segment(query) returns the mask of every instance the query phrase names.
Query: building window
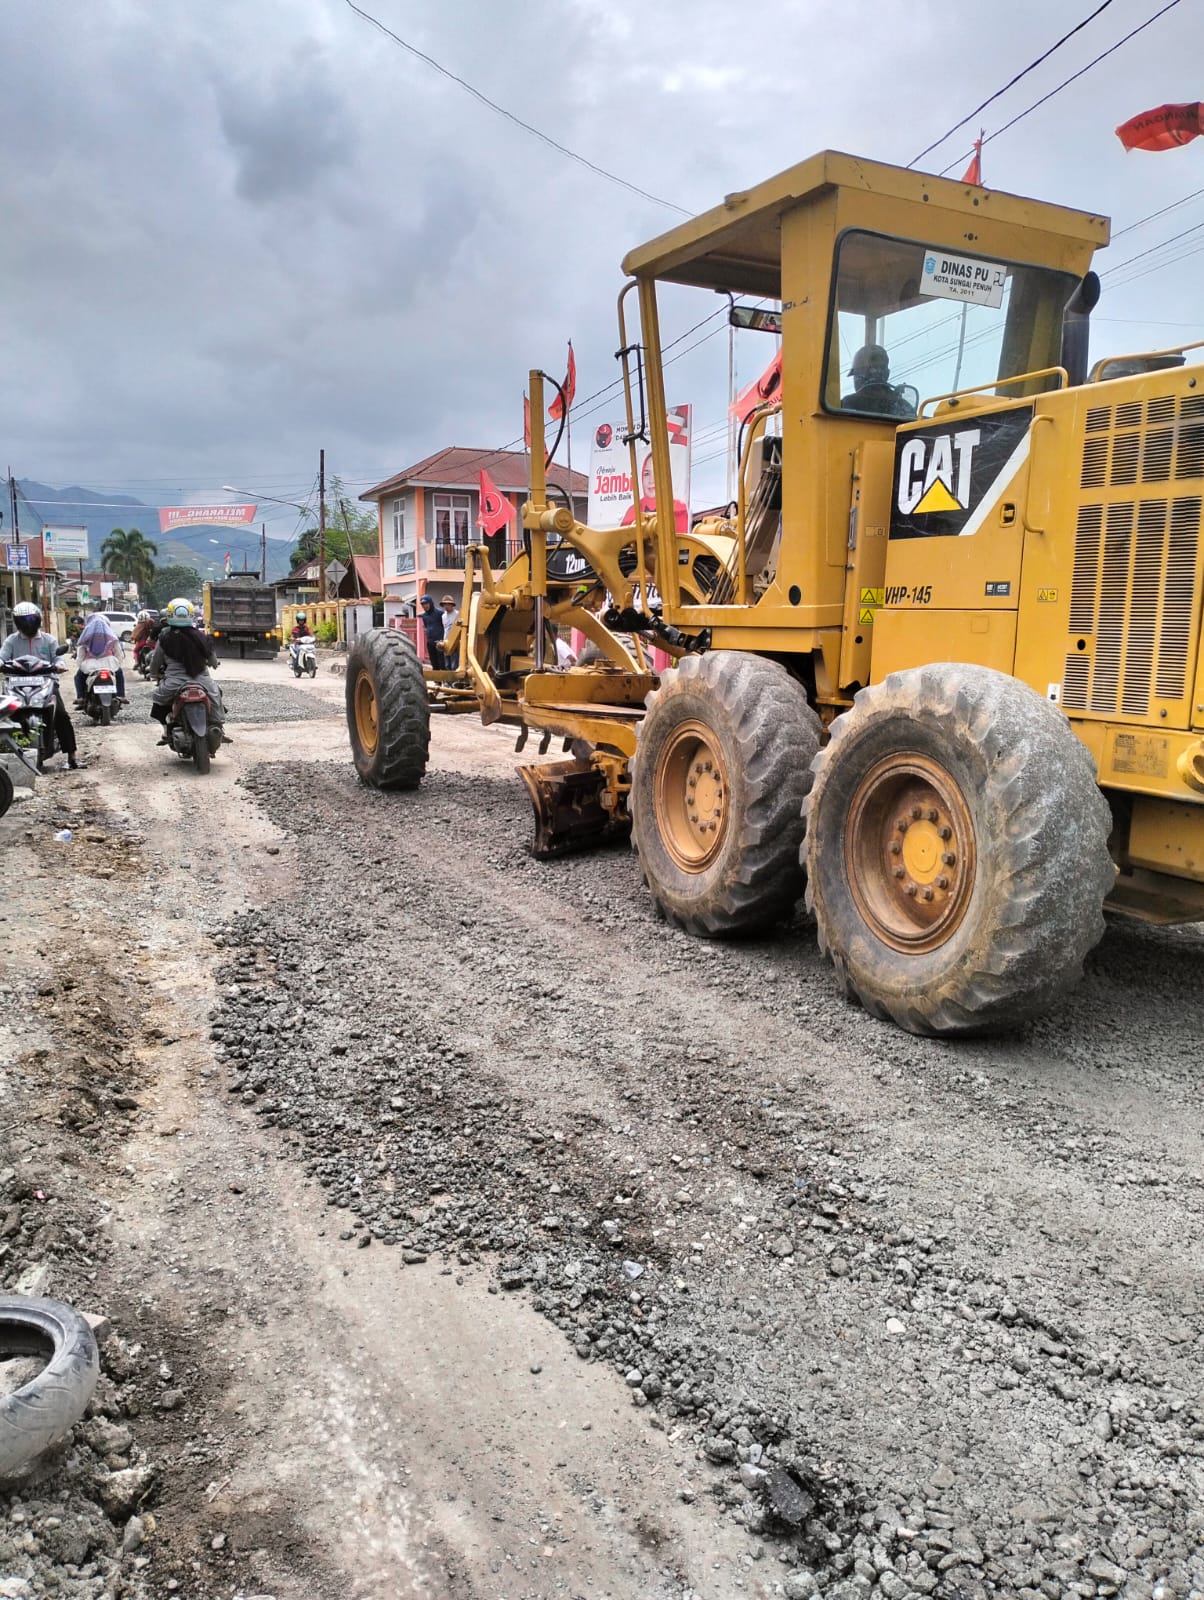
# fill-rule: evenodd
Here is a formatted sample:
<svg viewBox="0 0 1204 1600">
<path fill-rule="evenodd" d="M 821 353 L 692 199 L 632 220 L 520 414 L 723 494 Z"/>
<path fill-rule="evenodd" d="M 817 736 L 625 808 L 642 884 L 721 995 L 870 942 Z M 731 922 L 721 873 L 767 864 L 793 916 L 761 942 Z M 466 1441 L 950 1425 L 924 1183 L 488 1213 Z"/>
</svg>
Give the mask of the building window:
<svg viewBox="0 0 1204 1600">
<path fill-rule="evenodd" d="M 435 534 L 437 542 L 444 544 L 466 545 L 469 541 L 471 502 L 470 496 L 457 494 L 434 494 L 433 499 L 435 518 Z"/>
<path fill-rule="evenodd" d="M 393 501 L 392 508 L 393 547 L 395 551 L 400 551 L 406 548 L 405 510 L 404 499 L 398 498 Z"/>
</svg>

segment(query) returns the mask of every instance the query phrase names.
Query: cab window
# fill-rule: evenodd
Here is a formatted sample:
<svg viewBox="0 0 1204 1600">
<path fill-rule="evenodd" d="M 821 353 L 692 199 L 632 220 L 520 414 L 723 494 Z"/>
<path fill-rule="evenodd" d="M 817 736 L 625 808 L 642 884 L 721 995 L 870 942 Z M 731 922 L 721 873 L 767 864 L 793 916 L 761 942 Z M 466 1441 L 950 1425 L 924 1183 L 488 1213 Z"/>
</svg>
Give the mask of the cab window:
<svg viewBox="0 0 1204 1600">
<path fill-rule="evenodd" d="M 853 229 L 842 236 L 838 246 L 823 402 L 825 410 L 899 421 L 914 419 L 922 399 L 974 387 L 993 388 L 999 381 L 1060 363 L 1063 308 L 1079 282 L 1072 274 L 980 257 Z M 1032 386 L 1013 385 L 1001 392 L 1012 397 L 1043 390 L 1054 380 L 1035 380 Z"/>
</svg>

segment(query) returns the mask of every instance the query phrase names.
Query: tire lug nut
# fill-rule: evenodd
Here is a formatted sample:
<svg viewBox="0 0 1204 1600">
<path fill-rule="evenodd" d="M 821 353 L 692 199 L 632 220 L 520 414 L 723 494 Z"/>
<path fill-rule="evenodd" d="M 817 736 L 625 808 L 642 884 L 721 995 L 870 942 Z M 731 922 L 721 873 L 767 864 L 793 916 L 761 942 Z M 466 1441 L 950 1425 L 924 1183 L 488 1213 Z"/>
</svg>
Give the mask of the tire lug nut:
<svg viewBox="0 0 1204 1600">
<path fill-rule="evenodd" d="M 929 887 L 924 889 L 922 897 L 926 902 L 931 902 L 934 897 L 934 893 L 933 888 Z"/>
<path fill-rule="evenodd" d="M 902 848 L 901 844 L 897 841 L 893 841 L 890 846 L 890 853 L 897 856 L 897 855 L 901 854 Z"/>
<path fill-rule="evenodd" d="M 893 874 L 896 879 L 902 879 L 905 875 L 905 869 L 901 866 L 893 868 Z"/>
<path fill-rule="evenodd" d="M 926 813 L 926 819 L 931 823 L 935 823 L 938 819 L 939 813 L 935 807 L 930 807 Z"/>
<path fill-rule="evenodd" d="M 918 805 L 914 805 L 911 809 L 911 816 L 913 820 L 920 820 L 923 815 L 923 808 Z"/>
<path fill-rule="evenodd" d="M 946 824 L 941 826 L 938 831 L 941 839 L 946 841 L 952 837 L 952 830 L 950 826 Z"/>
<path fill-rule="evenodd" d="M 905 892 L 910 897 L 915 897 L 917 894 L 917 886 L 913 883 L 907 883 Z"/>
<path fill-rule="evenodd" d="M 898 832 L 906 832 L 910 825 L 910 819 L 906 817 L 900 817 L 897 822 L 896 827 Z"/>
<path fill-rule="evenodd" d="M 952 852 L 946 852 L 942 854 L 942 863 L 947 866 L 951 867 L 956 864 L 956 855 Z"/>
<path fill-rule="evenodd" d="M 937 887 L 943 890 L 948 890 L 950 883 L 949 877 L 941 875 L 936 881 Z"/>
</svg>

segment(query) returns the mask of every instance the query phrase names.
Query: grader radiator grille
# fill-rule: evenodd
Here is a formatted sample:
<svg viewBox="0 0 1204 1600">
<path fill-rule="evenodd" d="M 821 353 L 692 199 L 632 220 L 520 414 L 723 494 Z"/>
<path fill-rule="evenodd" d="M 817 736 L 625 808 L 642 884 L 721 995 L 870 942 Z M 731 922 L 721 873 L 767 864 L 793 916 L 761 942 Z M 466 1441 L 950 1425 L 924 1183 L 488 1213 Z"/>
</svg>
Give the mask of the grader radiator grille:
<svg viewBox="0 0 1204 1600">
<path fill-rule="evenodd" d="M 1077 519 L 1062 702 L 1069 711 L 1139 719 L 1157 716 L 1168 702 L 1182 702 L 1191 689 L 1190 669 L 1200 611 L 1202 519 L 1204 515 L 1204 395 L 1165 395 L 1087 410 L 1079 482 L 1084 493 Z"/>
</svg>

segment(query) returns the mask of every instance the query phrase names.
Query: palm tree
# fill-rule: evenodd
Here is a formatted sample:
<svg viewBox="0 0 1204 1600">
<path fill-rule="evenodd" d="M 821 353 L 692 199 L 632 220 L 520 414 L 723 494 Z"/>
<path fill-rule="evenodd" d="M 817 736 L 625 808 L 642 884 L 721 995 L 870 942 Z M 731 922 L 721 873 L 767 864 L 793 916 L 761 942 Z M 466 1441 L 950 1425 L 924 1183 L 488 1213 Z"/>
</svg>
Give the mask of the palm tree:
<svg viewBox="0 0 1204 1600">
<path fill-rule="evenodd" d="M 114 572 L 126 583 L 136 583 L 140 590 L 147 589 L 153 578 L 157 545 L 148 539 L 136 528 L 125 530 L 116 527 L 102 545 L 100 554 L 103 567 Z"/>
</svg>

